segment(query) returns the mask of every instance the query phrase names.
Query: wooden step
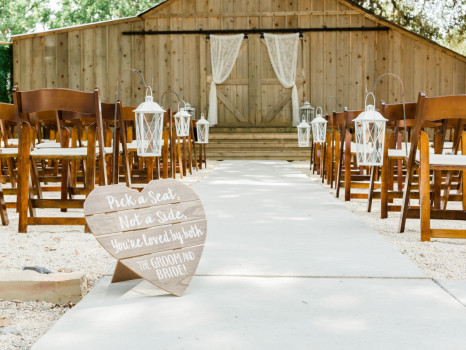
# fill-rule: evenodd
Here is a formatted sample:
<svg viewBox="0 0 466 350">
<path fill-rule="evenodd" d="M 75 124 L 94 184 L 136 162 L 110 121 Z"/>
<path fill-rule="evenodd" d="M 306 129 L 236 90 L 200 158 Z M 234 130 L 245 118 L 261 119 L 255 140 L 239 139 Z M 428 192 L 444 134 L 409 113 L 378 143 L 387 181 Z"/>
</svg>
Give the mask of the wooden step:
<svg viewBox="0 0 466 350">
<path fill-rule="evenodd" d="M 272 132 L 265 132 L 261 128 L 260 132 L 251 132 L 255 130 L 249 127 L 248 132 L 243 128 L 243 132 L 238 132 L 238 128 L 233 132 L 226 132 L 226 128 L 218 129 L 217 127 L 217 131 L 209 135 L 209 143 L 206 147 L 207 158 L 215 160 L 230 159 L 273 159 L 296 160 L 308 160 L 310 156 L 310 148 L 302 148 L 298 147 L 298 139 L 297 134 L 294 129 L 290 128 L 290 132 L 280 132 L 275 128 L 270 128 Z"/>
</svg>

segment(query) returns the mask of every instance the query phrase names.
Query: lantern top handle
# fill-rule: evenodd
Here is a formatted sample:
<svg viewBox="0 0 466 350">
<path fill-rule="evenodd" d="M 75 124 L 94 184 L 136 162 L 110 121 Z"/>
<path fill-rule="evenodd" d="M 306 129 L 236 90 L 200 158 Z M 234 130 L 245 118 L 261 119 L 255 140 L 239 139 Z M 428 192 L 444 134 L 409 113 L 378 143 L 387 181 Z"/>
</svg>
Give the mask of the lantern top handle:
<svg viewBox="0 0 466 350">
<path fill-rule="evenodd" d="M 316 109 L 316 115 L 319 115 L 318 111 L 320 108 L 320 115 L 322 115 L 323 111 L 321 107 L 319 105 Z"/>
<path fill-rule="evenodd" d="M 365 103 L 365 109 L 368 106 L 367 101 L 368 96 L 372 96 L 373 98 L 373 103 L 374 101 L 373 105 L 375 109 L 375 104 L 376 102 L 374 93 L 371 90 L 370 92 L 366 92 Z"/>
<path fill-rule="evenodd" d="M 144 86 L 146 87 L 146 92 L 145 92 L 146 94 L 145 99 L 146 101 L 151 100 L 149 101 L 153 100 L 153 93 L 152 88 L 148 85 Z"/>
<path fill-rule="evenodd" d="M 183 109 L 187 110 L 186 109 L 187 104 L 186 101 L 182 100 L 179 100 L 178 105 L 178 111 L 180 111 L 180 104 L 182 101 L 184 105 Z"/>
<path fill-rule="evenodd" d="M 163 107 L 163 99 L 167 93 L 171 93 L 175 95 L 178 101 L 179 104 L 180 100 L 179 95 L 175 92 L 171 90 L 168 90 L 164 92 L 161 97 L 160 102 Z M 171 107 L 170 105 L 167 107 Z"/>
</svg>

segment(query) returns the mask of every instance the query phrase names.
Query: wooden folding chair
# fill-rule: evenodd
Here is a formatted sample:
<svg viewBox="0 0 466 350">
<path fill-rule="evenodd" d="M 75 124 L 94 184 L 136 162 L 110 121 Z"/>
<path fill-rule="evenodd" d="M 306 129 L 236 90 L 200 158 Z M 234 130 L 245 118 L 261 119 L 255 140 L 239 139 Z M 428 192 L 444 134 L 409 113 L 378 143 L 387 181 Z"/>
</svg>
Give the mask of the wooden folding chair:
<svg viewBox="0 0 466 350">
<path fill-rule="evenodd" d="M 393 201 L 393 199 L 402 197 L 403 171 L 403 162 L 406 163 L 407 157 L 406 145 L 402 142 L 402 136 L 401 132 L 403 128 L 404 118 L 403 107 L 403 103 L 393 104 L 387 104 L 382 100 L 380 108 L 380 112 L 387 121 L 384 150 L 383 155 L 383 164 L 380 169 L 372 166 L 369 190 L 368 205 L 368 212 L 371 212 L 372 203 L 373 199 L 381 199 L 381 218 L 387 218 L 388 211 L 400 211 L 400 205 L 390 205 Z M 406 120 L 414 121 L 417 103 L 416 102 L 405 103 L 405 114 Z M 376 187 L 379 169 L 381 174 L 380 191 L 376 191 Z M 397 186 L 397 191 L 394 190 L 395 179 Z"/>
<path fill-rule="evenodd" d="M 464 180 L 466 171 L 466 136 L 463 130 L 466 117 L 466 95 L 460 95 L 436 97 L 426 97 L 422 91 L 419 95 L 415 122 L 411 136 L 411 143 L 407 169 L 406 181 L 403 196 L 399 228 L 399 232 L 404 232 L 406 219 L 410 217 L 420 217 L 421 225 L 421 241 L 429 241 L 431 237 L 441 238 L 466 238 L 466 230 L 436 229 L 431 228 L 430 219 L 466 220 L 466 198 L 465 194 L 466 188 Z M 462 182 L 462 210 L 454 210 L 440 209 L 437 204 L 431 207 L 435 197 L 440 198 L 441 184 L 441 171 L 461 170 Z M 443 126 L 447 126 L 446 121 L 455 120 L 456 127 L 454 131 L 455 137 L 453 144 L 453 154 L 442 154 L 443 146 L 438 140 L 435 145 L 436 154 L 431 154 L 428 134 L 421 130 L 425 122 L 444 120 Z M 420 168 L 420 209 L 409 208 L 409 202 L 413 175 L 416 168 Z M 434 181 L 433 192 L 432 194 L 430 172 L 434 171 Z M 458 156 L 460 142 L 462 146 L 462 154 Z M 441 141 L 441 136 L 436 138 Z M 420 145 L 420 151 L 417 150 Z"/>
<path fill-rule="evenodd" d="M 19 211 L 19 219 L 18 232 L 27 232 L 28 225 L 85 225 L 85 217 L 37 217 L 35 208 L 58 208 L 62 209 L 83 207 L 84 199 L 68 199 L 68 193 L 78 193 L 70 190 L 69 161 L 85 161 L 85 186 L 79 194 L 89 195 L 95 185 L 96 157 L 96 140 L 99 144 L 98 159 L 101 185 L 107 185 L 107 178 L 105 154 L 102 119 L 99 92 L 97 88 L 92 92 L 84 92 L 66 89 L 44 89 L 29 91 L 19 91 L 16 86 L 13 91 L 16 119 L 20 121 L 20 141 L 18 170 L 19 174 L 19 191 L 18 195 Z M 43 111 L 56 111 L 59 121 L 61 113 L 70 112 L 95 116 L 95 122 L 88 127 L 87 147 L 69 148 L 69 133 L 67 129 L 59 126 L 62 134 L 60 148 L 35 148 L 31 140 L 31 134 L 30 115 Z M 31 188 L 31 178 L 38 176 L 32 172 L 36 161 L 55 159 L 61 161 L 61 199 L 33 199 Z M 33 208 L 32 215 L 28 216 L 28 204 Z"/>
<path fill-rule="evenodd" d="M 359 167 L 356 162 L 356 147 L 353 141 L 353 136 L 350 130 L 354 128 L 354 119 L 365 110 L 354 110 L 350 111 L 345 108 L 343 118 L 342 134 L 340 142 L 340 151 L 338 171 L 337 175 L 336 196 L 339 197 L 340 188 L 344 186 L 345 194 L 345 201 L 349 201 L 351 198 L 366 199 L 368 198 L 368 193 L 351 193 L 351 188 L 365 188 L 369 189 L 370 179 L 370 175 L 366 173 L 367 171 L 366 167 Z"/>
<path fill-rule="evenodd" d="M 16 186 L 15 172 L 14 165 L 14 161 L 18 156 L 18 150 L 17 145 L 12 145 L 9 140 L 11 135 L 8 129 L 8 123 L 16 122 L 13 104 L 0 103 L 0 131 L 1 135 L 0 156 L 0 162 L 5 163 L 8 173 L 8 178 L 13 190 Z M 0 217 L 3 225 L 9 225 L 9 220 L 7 210 L 7 205 L 4 196 L 4 191 L 0 182 Z"/>
</svg>

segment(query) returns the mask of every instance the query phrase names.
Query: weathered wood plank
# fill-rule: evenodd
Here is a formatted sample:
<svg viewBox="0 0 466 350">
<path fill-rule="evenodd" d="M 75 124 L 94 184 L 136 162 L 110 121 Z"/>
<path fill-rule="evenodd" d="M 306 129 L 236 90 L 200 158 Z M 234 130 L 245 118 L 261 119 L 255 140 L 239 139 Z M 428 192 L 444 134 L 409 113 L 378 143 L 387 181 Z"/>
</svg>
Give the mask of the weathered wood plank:
<svg viewBox="0 0 466 350">
<path fill-rule="evenodd" d="M 69 59 L 68 63 L 69 79 L 69 88 L 77 90 L 82 90 L 82 85 L 81 80 L 82 64 L 81 57 L 83 53 L 81 49 L 82 49 L 81 36 L 81 31 L 77 31 L 73 32 L 68 32 L 68 43 Z"/>
<path fill-rule="evenodd" d="M 31 69 L 31 88 L 36 89 L 45 88 L 45 80 L 44 71 L 45 65 L 44 61 L 45 49 L 44 37 L 36 37 L 32 39 L 32 53 L 30 69 Z"/>
<path fill-rule="evenodd" d="M 57 59 L 56 61 L 57 55 L 57 39 L 56 35 L 52 35 L 44 37 L 45 45 L 45 65 L 44 69 L 45 73 L 45 87 L 49 88 L 53 88 L 57 86 Z"/>
<path fill-rule="evenodd" d="M 108 27 L 100 27 L 94 29 L 95 54 L 94 71 L 95 79 L 95 84 L 100 90 L 101 100 L 108 102 L 114 102 L 108 89 L 108 84 L 107 61 L 108 61 L 107 52 L 108 48 L 107 47 L 108 43 L 107 32 Z"/>
<path fill-rule="evenodd" d="M 83 57 L 82 68 L 82 77 L 83 84 L 82 89 L 85 91 L 93 91 L 94 87 L 95 87 L 94 70 L 95 44 L 94 29 L 87 29 L 82 32 Z"/>
<path fill-rule="evenodd" d="M 57 47 L 56 51 L 57 57 L 56 56 L 57 72 L 57 87 L 64 88 L 69 88 L 69 63 L 68 40 L 68 33 L 61 33 L 57 35 Z"/>
</svg>

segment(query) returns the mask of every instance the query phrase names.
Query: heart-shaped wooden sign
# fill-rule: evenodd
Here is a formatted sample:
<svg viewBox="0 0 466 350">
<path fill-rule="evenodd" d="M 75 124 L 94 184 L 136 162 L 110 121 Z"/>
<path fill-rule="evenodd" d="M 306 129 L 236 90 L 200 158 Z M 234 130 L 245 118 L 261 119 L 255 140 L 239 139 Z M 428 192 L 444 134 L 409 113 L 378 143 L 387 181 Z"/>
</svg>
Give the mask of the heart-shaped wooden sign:
<svg viewBox="0 0 466 350">
<path fill-rule="evenodd" d="M 98 187 L 91 192 L 84 204 L 84 212 L 88 226 L 101 245 L 118 260 L 112 282 L 142 278 L 174 295 L 181 296 L 191 281 L 201 257 L 207 233 L 207 222 L 202 204 L 197 195 L 190 187 L 172 179 L 153 180 L 140 192 L 121 185 L 114 185 Z"/>
</svg>

